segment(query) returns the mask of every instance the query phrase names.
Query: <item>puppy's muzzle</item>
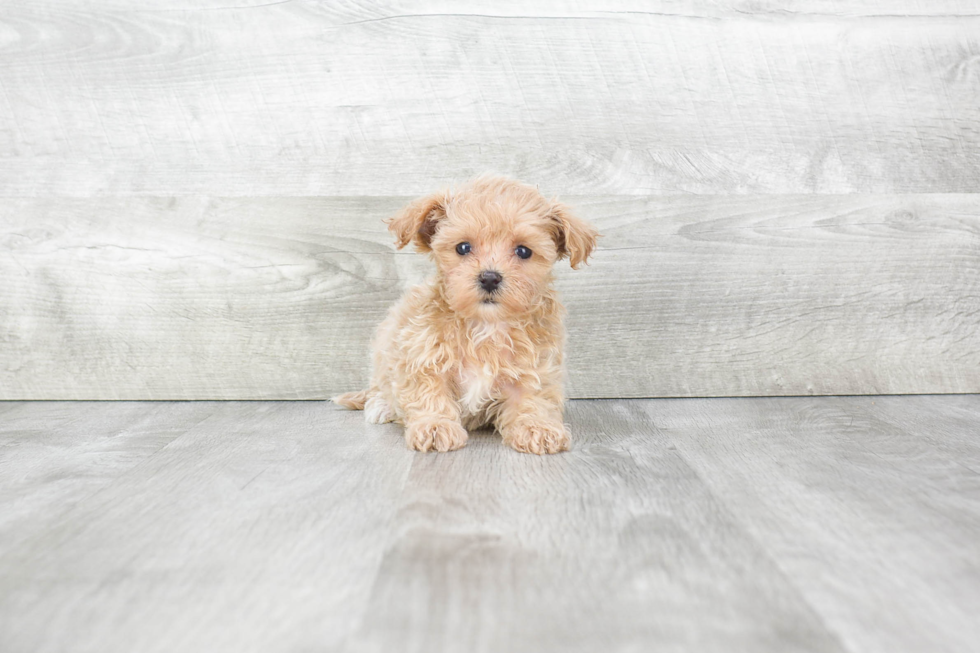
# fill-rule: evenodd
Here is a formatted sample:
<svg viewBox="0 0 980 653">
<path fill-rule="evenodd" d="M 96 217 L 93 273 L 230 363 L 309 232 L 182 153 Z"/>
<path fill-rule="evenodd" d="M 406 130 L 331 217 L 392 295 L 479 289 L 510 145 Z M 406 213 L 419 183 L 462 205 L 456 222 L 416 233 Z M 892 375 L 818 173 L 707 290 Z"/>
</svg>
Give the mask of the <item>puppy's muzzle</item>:
<svg viewBox="0 0 980 653">
<path fill-rule="evenodd" d="M 478 282 L 486 293 L 492 293 L 496 291 L 503 279 L 501 274 L 492 270 L 486 270 L 481 272 L 478 278 Z"/>
</svg>

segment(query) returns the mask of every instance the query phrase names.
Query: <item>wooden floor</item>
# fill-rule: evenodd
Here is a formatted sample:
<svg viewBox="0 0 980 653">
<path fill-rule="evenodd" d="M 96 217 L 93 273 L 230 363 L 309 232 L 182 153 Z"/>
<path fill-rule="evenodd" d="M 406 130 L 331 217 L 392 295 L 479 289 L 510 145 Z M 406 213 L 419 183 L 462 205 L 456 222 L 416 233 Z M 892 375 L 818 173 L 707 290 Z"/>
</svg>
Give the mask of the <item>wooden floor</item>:
<svg viewBox="0 0 980 653">
<path fill-rule="evenodd" d="M 568 454 L 542 458 L 510 452 L 490 433 L 475 434 L 467 448 L 452 454 L 416 454 L 405 449 L 397 425 L 374 426 L 327 403 L 0 403 L 0 649 L 5 653 L 175 651 L 548 651 L 935 652 L 980 650 L 980 395 L 942 396 L 576 401 L 568 409 L 576 446 Z"/>
</svg>

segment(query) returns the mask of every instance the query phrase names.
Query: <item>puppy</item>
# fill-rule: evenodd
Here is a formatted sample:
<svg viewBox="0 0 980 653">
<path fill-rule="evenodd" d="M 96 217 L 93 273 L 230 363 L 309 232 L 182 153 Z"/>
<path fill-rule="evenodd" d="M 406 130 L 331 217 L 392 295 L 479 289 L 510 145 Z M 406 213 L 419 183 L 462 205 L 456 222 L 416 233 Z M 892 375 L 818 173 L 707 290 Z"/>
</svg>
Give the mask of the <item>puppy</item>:
<svg viewBox="0 0 980 653">
<path fill-rule="evenodd" d="M 387 222 L 399 249 L 411 243 L 437 263 L 437 274 L 425 284 L 410 289 L 390 311 L 378 329 L 373 345 L 373 373 L 370 389 L 332 398 L 343 407 L 364 410 L 369 423 L 403 423 L 408 447 L 421 451 L 451 451 L 465 446 L 469 430 L 493 424 L 505 444 L 521 452 L 540 454 L 561 452 L 569 447 L 569 429 L 563 422 L 563 381 L 564 309 L 553 286 L 552 266 L 567 257 L 573 269 L 587 261 L 600 235 L 591 225 L 572 215 L 567 206 L 545 198 L 533 187 L 501 177 L 482 177 L 453 192 L 442 192 L 414 201 Z"/>
</svg>

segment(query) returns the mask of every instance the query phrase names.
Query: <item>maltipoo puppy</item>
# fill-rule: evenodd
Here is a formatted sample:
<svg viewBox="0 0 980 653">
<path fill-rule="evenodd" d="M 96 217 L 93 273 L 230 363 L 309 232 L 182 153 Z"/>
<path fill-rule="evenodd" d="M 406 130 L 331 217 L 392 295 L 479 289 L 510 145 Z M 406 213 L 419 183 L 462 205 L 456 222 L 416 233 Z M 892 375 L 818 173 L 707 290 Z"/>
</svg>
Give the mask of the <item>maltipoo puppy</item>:
<svg viewBox="0 0 980 653">
<path fill-rule="evenodd" d="M 410 243 L 436 263 L 437 274 L 426 283 L 412 288 L 395 304 L 377 330 L 373 345 L 373 371 L 370 389 L 341 395 L 332 400 L 345 407 L 364 410 L 369 423 L 403 423 L 408 447 L 421 451 L 451 451 L 465 446 L 469 430 L 493 424 L 505 443 L 518 451 L 539 454 L 561 452 L 569 447 L 569 431 L 563 420 L 563 381 L 564 309 L 553 286 L 553 264 L 567 257 L 573 269 L 585 262 L 594 249 L 599 233 L 558 201 L 549 201 L 531 186 L 501 177 L 482 177 L 453 192 L 445 191 L 414 201 L 387 222 L 399 249 Z"/>
</svg>

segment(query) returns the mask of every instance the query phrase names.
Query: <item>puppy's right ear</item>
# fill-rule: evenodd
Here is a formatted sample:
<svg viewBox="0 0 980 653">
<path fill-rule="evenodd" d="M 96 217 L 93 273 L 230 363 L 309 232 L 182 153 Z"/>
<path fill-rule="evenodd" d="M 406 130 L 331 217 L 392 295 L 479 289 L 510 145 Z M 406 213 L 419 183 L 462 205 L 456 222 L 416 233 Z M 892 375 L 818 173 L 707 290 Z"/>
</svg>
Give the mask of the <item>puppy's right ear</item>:
<svg viewBox="0 0 980 653">
<path fill-rule="evenodd" d="M 397 249 L 401 249 L 413 241 L 418 251 L 423 252 L 430 252 L 430 242 L 437 229 L 438 222 L 446 217 L 446 209 L 449 197 L 447 193 L 438 193 L 413 201 L 391 218 L 385 221 L 389 229 L 395 237 Z"/>
</svg>

